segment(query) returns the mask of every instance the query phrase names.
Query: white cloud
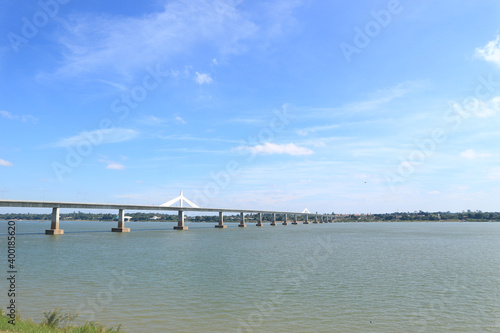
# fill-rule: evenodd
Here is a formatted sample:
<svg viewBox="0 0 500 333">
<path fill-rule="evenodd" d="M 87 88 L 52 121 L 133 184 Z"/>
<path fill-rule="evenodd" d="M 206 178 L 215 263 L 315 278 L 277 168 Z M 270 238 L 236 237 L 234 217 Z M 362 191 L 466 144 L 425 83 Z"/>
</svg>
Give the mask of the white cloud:
<svg viewBox="0 0 500 333">
<path fill-rule="evenodd" d="M 38 119 L 35 117 L 31 115 L 23 115 L 21 116 L 15 115 L 7 111 L 3 110 L 1 111 L 0 112 L 0 116 L 12 120 L 19 119 L 24 122 L 30 121 L 34 123 L 36 123 Z"/>
<path fill-rule="evenodd" d="M 118 89 L 122 91 L 128 92 L 126 91 L 130 90 L 125 86 L 119 83 L 116 83 L 111 81 L 100 79 L 95 80 L 99 82 L 100 82 Z"/>
<path fill-rule="evenodd" d="M 51 74 L 43 73 L 38 77 L 66 78 L 88 74 L 97 74 L 101 78 L 110 73 L 114 79 L 118 77 L 131 79 L 138 71 L 145 72 L 144 64 L 163 64 L 173 57 L 191 52 L 200 45 L 210 45 L 211 52 L 216 52 L 214 59 L 224 59 L 225 55 L 242 53 L 249 49 L 248 44 L 255 43 L 259 46 L 271 45 L 272 40 L 286 31 L 288 27 L 294 26 L 296 21 L 294 17 L 296 10 L 305 1 L 299 0 L 279 0 L 268 2 L 247 4 L 240 0 L 160 0 L 156 3 L 160 9 L 140 16 L 79 14 L 68 15 L 58 33 L 54 38 L 65 52 L 61 54 L 63 64 Z"/>
<path fill-rule="evenodd" d="M 213 82 L 213 80 L 210 75 L 210 74 L 196 72 L 196 82 L 201 85 L 204 84 L 209 84 Z"/>
<path fill-rule="evenodd" d="M 319 140 L 315 139 L 317 140 L 310 140 L 310 144 L 317 148 L 324 148 L 328 146 L 323 141 Z"/>
<path fill-rule="evenodd" d="M 85 131 L 78 134 L 74 136 L 62 139 L 52 145 L 56 147 L 67 147 L 88 144 L 96 145 L 113 143 L 117 143 L 130 140 L 136 137 L 138 133 L 135 130 L 122 128 L 115 128 L 113 129 L 101 129 L 90 131 Z"/>
<path fill-rule="evenodd" d="M 369 97 L 362 100 L 345 103 L 339 106 L 331 107 L 309 108 L 301 110 L 303 112 L 295 116 L 302 118 L 320 118 L 331 123 L 332 119 L 339 122 L 339 115 L 349 117 L 360 113 L 364 113 L 378 111 L 382 112 L 390 109 L 390 104 L 410 94 L 415 93 L 426 88 L 430 83 L 426 81 L 405 81 L 394 86 L 378 90 L 373 93 Z M 303 136 L 308 134 L 317 130 L 322 130 L 321 127 L 303 128 L 298 134 Z"/>
<path fill-rule="evenodd" d="M 488 118 L 497 114 L 500 110 L 500 98 L 498 96 L 486 101 L 481 101 L 477 99 L 473 99 L 469 105 L 464 105 L 460 103 L 455 103 L 451 106 L 455 109 L 457 113 L 462 114 L 468 118 L 469 114 L 475 116 L 479 118 Z"/>
<path fill-rule="evenodd" d="M 483 158 L 491 157 L 492 155 L 488 153 L 479 153 L 472 149 L 468 149 L 460 153 L 460 157 L 471 160 Z"/>
<path fill-rule="evenodd" d="M 495 97 L 488 101 L 481 101 L 475 105 L 473 107 L 473 112 L 477 117 L 482 118 L 487 118 L 494 115 L 499 111 L 500 111 L 500 97 Z"/>
<path fill-rule="evenodd" d="M 305 128 L 298 130 L 297 133 L 298 134 L 302 136 L 306 136 L 310 134 L 318 131 L 322 131 L 336 129 L 340 127 L 340 125 L 336 124 L 332 125 L 319 126 L 306 128 Z"/>
<path fill-rule="evenodd" d="M 101 78 L 103 72 L 110 72 L 127 78 L 135 71 L 144 71 L 144 64 L 152 64 L 163 62 L 173 56 L 187 52 L 200 43 L 209 43 L 223 54 L 238 53 L 244 49 L 242 42 L 251 38 L 260 36 L 258 26 L 251 21 L 238 0 L 209 1 L 205 0 L 178 0 L 170 1 L 162 0 L 163 7 L 160 11 L 136 17 L 95 15 L 74 15 L 67 18 L 63 32 L 57 39 L 66 50 L 63 66 L 56 71 L 56 75 L 64 77 L 100 72 Z"/>
<path fill-rule="evenodd" d="M 175 119 L 176 121 L 182 124 L 187 124 L 185 120 L 179 116 L 176 116 Z"/>
<path fill-rule="evenodd" d="M 0 166 L 5 166 L 10 167 L 14 165 L 10 162 L 2 159 L 0 159 Z"/>
<path fill-rule="evenodd" d="M 212 142 L 218 142 L 231 143 L 235 143 L 239 144 L 244 142 L 243 140 L 225 139 L 221 138 L 205 137 L 195 137 L 187 135 L 182 136 L 176 135 L 158 135 L 157 138 L 162 140 L 166 140 L 187 141 L 191 141 Z"/>
<path fill-rule="evenodd" d="M 475 53 L 476 51 L 476 56 L 477 56 L 488 62 L 492 62 L 500 66 L 500 36 L 497 36 L 496 40 L 491 41 L 481 48 L 476 48 Z"/>
<path fill-rule="evenodd" d="M 125 169 L 125 166 L 123 164 L 113 161 L 110 160 L 106 157 L 102 158 L 104 159 L 99 159 L 99 162 L 104 163 L 108 166 L 104 167 L 107 169 L 114 170 L 121 170 Z M 122 160 L 128 159 L 125 156 L 125 159 L 122 155 Z"/>
<path fill-rule="evenodd" d="M 7 111 L 0 111 L 0 115 L 5 118 L 10 119 L 15 119 L 18 117 L 11 114 Z"/>
<path fill-rule="evenodd" d="M 498 168 L 495 168 L 491 169 L 488 175 L 488 179 L 495 181 L 499 181 L 500 179 L 500 168 L 496 167 Z"/>
<path fill-rule="evenodd" d="M 21 119 L 23 122 L 32 121 L 30 122 L 35 123 L 39 120 L 37 118 L 31 115 L 23 115 L 22 114 Z"/>
<path fill-rule="evenodd" d="M 285 154 L 295 156 L 306 155 L 310 155 L 314 153 L 313 151 L 307 148 L 297 146 L 293 143 L 286 144 L 282 144 L 264 143 L 263 145 L 249 146 L 240 146 L 235 149 L 240 150 L 248 150 L 254 154 L 268 155 L 281 154 Z"/>
<path fill-rule="evenodd" d="M 149 126 L 155 126 L 164 124 L 168 122 L 168 120 L 163 118 L 161 118 L 151 115 L 147 116 L 146 116 L 138 121 L 140 123 Z"/>
<path fill-rule="evenodd" d="M 377 91 L 374 98 L 364 101 L 349 103 L 342 107 L 350 112 L 359 112 L 370 111 L 378 109 L 384 106 L 390 102 L 394 100 L 402 97 L 410 93 L 422 88 L 426 83 L 422 81 L 407 81 L 409 82 L 404 82 L 390 88 Z"/>
<path fill-rule="evenodd" d="M 106 167 L 106 169 L 119 170 L 125 169 L 125 166 L 119 163 L 113 162 L 109 163 Z"/>
<path fill-rule="evenodd" d="M 497 109 L 497 103 L 493 106 L 491 102 L 487 103 L 483 102 L 479 102 L 477 106 L 474 110 L 475 115 L 480 118 L 487 118 L 494 115 L 496 113 Z"/>
</svg>

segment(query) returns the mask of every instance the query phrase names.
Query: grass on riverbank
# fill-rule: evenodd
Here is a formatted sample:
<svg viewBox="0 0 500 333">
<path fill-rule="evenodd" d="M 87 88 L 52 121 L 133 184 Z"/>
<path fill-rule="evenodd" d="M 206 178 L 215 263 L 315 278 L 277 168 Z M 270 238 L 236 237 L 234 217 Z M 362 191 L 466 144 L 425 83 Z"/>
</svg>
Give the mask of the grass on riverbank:
<svg viewBox="0 0 500 333">
<path fill-rule="evenodd" d="M 72 326 L 71 323 L 77 316 L 56 309 L 44 313 L 46 319 L 41 323 L 34 323 L 32 319 L 24 320 L 18 315 L 16 316 L 15 325 L 9 323 L 9 318 L 2 312 L 0 316 L 0 333 L 9 333 L 13 332 L 28 333 L 114 333 L 121 332 L 121 325 L 116 328 L 107 328 L 99 323 L 91 322 L 87 322 L 81 326 Z"/>
</svg>

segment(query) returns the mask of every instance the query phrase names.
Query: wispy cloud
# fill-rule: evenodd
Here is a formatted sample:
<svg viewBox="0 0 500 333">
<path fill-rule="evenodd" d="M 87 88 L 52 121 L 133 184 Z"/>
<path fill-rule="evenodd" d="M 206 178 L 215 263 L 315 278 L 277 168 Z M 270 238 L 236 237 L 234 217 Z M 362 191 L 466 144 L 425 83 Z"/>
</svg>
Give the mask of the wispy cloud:
<svg viewBox="0 0 500 333">
<path fill-rule="evenodd" d="M 481 118 L 486 118 L 494 115 L 498 112 L 500 111 L 500 97 L 495 97 L 490 100 L 485 102 L 480 102 L 477 106 L 477 107 L 474 111 L 477 116 Z"/>
<path fill-rule="evenodd" d="M 307 148 L 296 146 L 294 143 L 284 144 L 264 143 L 263 145 L 249 146 L 240 146 L 235 149 L 238 150 L 248 150 L 254 154 L 265 155 L 283 154 L 295 156 L 310 155 L 314 153 L 313 151 Z"/>
<path fill-rule="evenodd" d="M 207 137 L 195 137 L 187 135 L 158 135 L 157 138 L 162 140 L 189 141 L 213 142 L 234 143 L 240 144 L 244 142 L 244 140 L 238 140 L 221 138 Z"/>
<path fill-rule="evenodd" d="M 200 42 L 212 43 L 223 54 L 237 53 L 242 50 L 241 41 L 258 36 L 259 28 L 242 11 L 237 0 L 214 1 L 202 0 L 184 0 L 164 1 L 163 10 L 138 17 L 79 15 L 70 16 L 58 40 L 67 50 L 62 67 L 57 70 L 56 75 L 65 76 L 73 76 L 96 71 L 111 72 L 125 77 L 137 70 L 144 70 L 144 64 L 162 62 L 174 55 L 181 54 L 189 50 Z"/>
<path fill-rule="evenodd" d="M 200 85 L 205 84 L 209 84 L 213 82 L 213 80 L 210 74 L 196 72 L 196 82 Z"/>
<path fill-rule="evenodd" d="M 184 119 L 179 116 L 176 116 L 175 119 L 178 123 L 184 124 L 188 124 L 187 123 Z"/>
<path fill-rule="evenodd" d="M 393 102 L 412 93 L 418 92 L 430 84 L 426 81 L 407 81 L 387 88 L 378 90 L 370 94 L 368 97 L 358 101 L 347 102 L 338 106 L 313 108 L 307 108 L 296 117 L 330 119 L 334 118 L 338 120 L 338 116 L 354 116 L 362 113 L 365 114 L 369 112 L 385 110 L 391 102 Z M 322 129 L 318 126 L 318 130 Z M 314 127 L 310 129 L 314 131 Z"/>
<path fill-rule="evenodd" d="M 500 110 L 500 97 L 495 97 L 491 99 L 484 101 L 476 100 L 474 104 L 469 106 L 467 110 L 464 110 L 463 104 L 459 103 L 454 103 L 451 107 L 461 114 L 465 112 L 470 114 L 479 118 L 488 118 L 497 114 Z"/>
<path fill-rule="evenodd" d="M 122 91 L 128 91 L 128 88 L 125 86 L 121 84 L 114 82 L 106 80 L 101 79 L 97 79 L 97 81 L 105 84 L 116 88 Z"/>
<path fill-rule="evenodd" d="M 421 89 L 425 82 L 417 81 L 408 81 L 386 89 L 382 89 L 376 92 L 374 97 L 370 99 L 362 101 L 349 103 L 343 106 L 343 109 L 353 112 L 362 112 L 375 110 L 380 108 L 386 104 L 394 100 L 402 97 L 416 90 Z"/>
<path fill-rule="evenodd" d="M 496 167 L 496 168 L 491 169 L 489 173 L 488 174 L 487 178 L 494 181 L 500 181 L 500 168 Z"/>
<path fill-rule="evenodd" d="M 300 129 L 296 133 L 302 136 L 306 136 L 312 133 L 320 131 L 330 130 L 335 129 L 340 127 L 340 125 L 336 124 L 332 124 L 334 125 L 317 126 Z"/>
<path fill-rule="evenodd" d="M 18 118 L 7 111 L 0 111 L 0 115 L 5 118 L 9 119 L 13 120 L 11 119 L 15 119 Z"/>
<path fill-rule="evenodd" d="M 135 138 L 138 134 L 135 130 L 122 128 L 116 128 L 114 129 L 101 129 L 90 131 L 85 131 L 73 136 L 62 139 L 51 145 L 57 147 L 64 147 L 77 146 L 82 144 L 86 144 L 90 143 L 95 145 L 124 142 Z"/>
<path fill-rule="evenodd" d="M 164 118 L 160 118 L 152 115 L 148 115 L 137 121 L 143 125 L 152 126 L 162 125 L 168 122 L 168 120 Z"/>
<path fill-rule="evenodd" d="M 13 114 L 7 111 L 3 110 L 1 111 L 0 112 L 0 116 L 2 116 L 2 117 L 10 120 L 14 120 L 18 119 L 24 122 L 31 121 L 32 123 L 36 123 L 38 120 L 37 118 L 31 115 L 21 115 L 21 116 Z"/>
<path fill-rule="evenodd" d="M 496 65 L 500 66 L 500 35 L 498 36 L 497 36 L 495 40 L 489 42 L 483 47 L 476 48 L 475 52 L 477 56 L 481 58 L 486 61 L 495 63 Z"/>
<path fill-rule="evenodd" d="M 23 122 L 25 122 L 32 121 L 30 122 L 35 123 L 39 120 L 37 118 L 31 115 L 23 115 L 20 117 Z"/>
<path fill-rule="evenodd" d="M 293 14 L 294 11 L 303 4 L 304 1 L 300 0 L 276 0 L 278 1 L 266 2 L 262 2 L 262 11 L 263 19 L 267 21 L 269 27 L 266 32 L 266 35 L 272 37 L 280 35 L 289 27 L 294 26 L 297 22 Z"/>
<path fill-rule="evenodd" d="M 460 153 L 460 157 L 471 160 L 479 159 L 483 158 L 487 158 L 492 156 L 492 154 L 488 153 L 481 153 L 477 152 L 473 149 L 468 149 Z"/>
<path fill-rule="evenodd" d="M 107 156 L 101 156 L 104 158 L 99 159 L 99 162 L 106 164 L 106 169 L 115 170 L 121 170 L 125 169 L 125 166 L 122 164 L 121 163 L 110 160 Z M 121 156 L 121 159 L 124 160 L 128 159 L 127 157 Z"/>
<path fill-rule="evenodd" d="M 1 159 L 0 160 L 0 166 L 12 167 L 14 165 L 11 162 Z"/>
<path fill-rule="evenodd" d="M 120 170 L 125 169 L 125 166 L 119 163 L 113 162 L 111 163 L 109 163 L 106 167 L 106 169 L 116 170 Z"/>
</svg>

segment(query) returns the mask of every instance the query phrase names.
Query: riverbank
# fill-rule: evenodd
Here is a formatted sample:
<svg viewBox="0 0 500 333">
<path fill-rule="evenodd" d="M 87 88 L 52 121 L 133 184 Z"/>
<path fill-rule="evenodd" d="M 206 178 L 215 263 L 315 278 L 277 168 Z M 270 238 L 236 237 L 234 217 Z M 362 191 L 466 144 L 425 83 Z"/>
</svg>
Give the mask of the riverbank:
<svg viewBox="0 0 500 333">
<path fill-rule="evenodd" d="M 0 316 L 0 333 L 79 333 L 112 333 L 123 332 L 120 325 L 116 328 L 107 328 L 103 325 L 93 322 L 87 322 L 80 326 L 74 326 L 69 323 L 78 316 L 72 315 L 58 310 L 54 310 L 45 313 L 45 320 L 41 323 L 36 323 L 31 319 L 23 319 L 18 316 L 15 320 L 15 325 L 9 322 L 12 320 L 4 315 L 3 311 Z"/>
</svg>

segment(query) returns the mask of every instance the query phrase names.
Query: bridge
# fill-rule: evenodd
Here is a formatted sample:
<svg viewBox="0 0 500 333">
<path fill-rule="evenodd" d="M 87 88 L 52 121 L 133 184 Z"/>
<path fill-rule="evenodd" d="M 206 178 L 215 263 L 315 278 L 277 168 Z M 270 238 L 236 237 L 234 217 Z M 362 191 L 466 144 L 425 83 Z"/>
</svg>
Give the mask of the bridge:
<svg viewBox="0 0 500 333">
<path fill-rule="evenodd" d="M 297 216 L 304 216 L 304 224 L 309 224 L 309 218 L 311 215 L 314 219 L 314 223 L 332 223 L 334 217 L 330 214 L 312 214 L 306 209 L 302 212 L 271 211 L 263 210 L 241 209 L 213 208 L 204 208 L 196 206 L 184 197 L 181 190 L 181 195 L 166 203 L 158 206 L 152 205 L 144 205 L 89 203 L 65 202 L 41 201 L 0 200 L 0 207 L 42 208 L 52 208 L 51 228 L 44 232 L 48 235 L 60 235 L 64 234 L 64 230 L 59 228 L 60 220 L 59 222 L 60 209 L 93 209 L 114 210 L 118 210 L 118 223 L 117 227 L 110 230 L 113 232 L 130 232 L 130 228 L 125 228 L 125 211 L 178 211 L 177 226 L 173 226 L 175 230 L 186 230 L 189 228 L 184 225 L 185 217 L 185 212 L 204 212 L 219 213 L 219 220 L 215 227 L 222 229 L 228 227 L 224 223 L 224 213 L 240 213 L 240 220 L 239 227 L 246 227 L 245 218 L 245 213 L 256 214 L 258 215 L 256 227 L 263 227 L 263 214 L 272 214 L 271 226 L 276 226 L 276 215 L 284 215 L 282 225 L 288 225 L 288 217 L 292 215 L 293 219 L 291 224 L 295 225 L 299 224 Z M 172 204 L 180 200 L 181 202 L 181 207 L 172 206 Z M 183 200 L 191 205 L 188 207 L 182 205 Z"/>
</svg>

